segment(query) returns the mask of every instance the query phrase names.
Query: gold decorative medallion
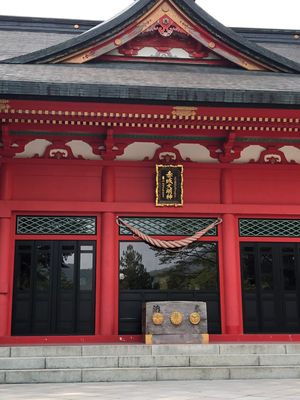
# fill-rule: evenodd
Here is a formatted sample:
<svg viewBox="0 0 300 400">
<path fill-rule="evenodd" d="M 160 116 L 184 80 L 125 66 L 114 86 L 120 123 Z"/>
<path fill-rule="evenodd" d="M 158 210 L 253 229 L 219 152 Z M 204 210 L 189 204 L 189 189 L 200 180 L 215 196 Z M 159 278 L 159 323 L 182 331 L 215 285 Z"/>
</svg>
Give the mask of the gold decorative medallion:
<svg viewBox="0 0 300 400">
<path fill-rule="evenodd" d="M 174 311 L 174 313 L 173 311 L 170 317 L 170 320 L 173 325 L 177 326 L 181 325 L 181 324 L 183 321 L 183 315 L 182 313 L 178 311 Z"/>
<path fill-rule="evenodd" d="M 115 39 L 115 45 L 120 46 L 122 44 L 122 40 L 120 38 L 116 38 L 118 39 Z"/>
<path fill-rule="evenodd" d="M 164 321 L 164 317 L 162 313 L 157 312 L 152 315 L 152 321 L 154 325 L 162 325 L 162 324 Z"/>
<path fill-rule="evenodd" d="M 162 11 L 164 12 L 168 12 L 169 11 L 169 7 L 167 3 L 164 3 L 162 6 Z"/>
<path fill-rule="evenodd" d="M 189 320 L 192 325 L 198 325 L 200 323 L 201 317 L 200 313 L 196 312 L 194 312 L 189 315 Z"/>
</svg>

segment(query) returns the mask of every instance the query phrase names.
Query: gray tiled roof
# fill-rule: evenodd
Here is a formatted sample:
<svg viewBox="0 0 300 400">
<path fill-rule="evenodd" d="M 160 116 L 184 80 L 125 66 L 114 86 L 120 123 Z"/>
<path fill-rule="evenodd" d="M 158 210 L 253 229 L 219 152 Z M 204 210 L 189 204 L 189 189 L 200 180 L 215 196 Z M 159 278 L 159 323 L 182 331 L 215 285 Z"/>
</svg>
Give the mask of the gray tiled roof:
<svg viewBox="0 0 300 400">
<path fill-rule="evenodd" d="M 239 69 L 208 67 L 196 65 L 177 64 L 131 63 L 127 62 L 77 65 L 67 64 L 21 64 L 34 55 L 30 52 L 42 50 L 41 53 L 52 51 L 54 46 L 55 51 L 60 51 L 70 44 L 80 42 L 85 38 L 94 40 L 104 27 L 110 33 L 117 28 L 116 23 L 124 24 L 125 14 L 112 22 L 100 25 L 84 34 L 66 33 L 58 33 L 58 31 L 41 32 L 42 24 L 39 20 L 39 31 L 28 31 L 22 25 L 22 30 L 12 30 L 11 22 L 8 30 L 0 26 L 0 98 L 13 96 L 22 97 L 27 96 L 34 97 L 38 96 L 48 100 L 52 97 L 63 99 L 84 99 L 96 101 L 152 102 L 190 104 L 225 103 L 229 104 L 284 105 L 300 106 L 300 65 L 300 45 L 295 41 L 287 42 L 291 32 L 275 33 L 281 42 L 272 40 L 264 42 L 260 39 L 259 47 L 244 40 L 241 33 L 239 35 L 221 25 L 196 6 L 192 0 L 182 0 L 182 3 L 188 12 L 192 14 L 196 20 L 231 43 L 248 52 L 254 52 L 258 58 L 269 59 L 275 65 L 288 66 L 287 71 L 297 73 L 291 74 L 247 71 Z M 144 6 L 152 4 L 154 0 L 140 0 L 131 8 L 141 13 Z M 25 55 L 15 64 L 1 64 L 5 59 Z M 258 34 L 252 31 L 253 43 Z M 268 49 L 279 55 L 269 55 Z M 55 21 L 50 21 L 48 25 L 55 25 Z M 263 33 L 267 37 L 272 33 Z M 299 63 L 295 66 L 292 60 Z M 287 57 L 289 61 L 280 56 Z"/>
<path fill-rule="evenodd" d="M 298 44 L 294 44 L 272 43 L 259 43 L 259 45 L 278 54 L 296 62 L 300 63 L 300 45 Z"/>
<path fill-rule="evenodd" d="M 51 46 L 65 41 L 73 37 L 75 35 L 66 34 L 50 33 L 40 32 L 12 31 L 0 30 L 0 60 L 25 54 Z"/>
<path fill-rule="evenodd" d="M 0 64 L 0 95 L 16 95 L 51 96 L 67 98 L 82 98 L 95 99 L 104 101 L 110 99 L 121 99 L 125 101 L 139 101 L 184 102 L 192 103 L 209 102 L 273 104 L 300 104 L 300 75 L 288 74 L 255 72 L 194 66 L 174 65 L 137 64 L 125 63 L 117 64 L 107 63 L 100 65 L 10 65 Z"/>
<path fill-rule="evenodd" d="M 12 31 L 0 30 L 0 61 L 12 57 L 18 56 L 63 42 L 75 36 L 73 34 L 68 34 L 44 32 L 13 31 Z M 294 61 L 300 63 L 300 44 L 280 43 L 274 43 L 260 42 L 259 45 Z"/>
<path fill-rule="evenodd" d="M 71 19 L 36 17 L 12 16 L 0 15 L 0 30 L 12 31 L 35 32 L 63 33 L 66 34 L 77 35 L 86 31 L 92 28 L 100 23 L 102 21 L 91 20 Z"/>
<path fill-rule="evenodd" d="M 13 31 L 0 30 L 0 60 L 25 54 L 61 43 L 77 35 L 47 32 Z M 300 63 L 300 44 L 282 43 L 261 43 L 260 41 L 259 45 L 299 63 Z"/>
<path fill-rule="evenodd" d="M 139 18 L 155 5 L 156 0 L 136 0 L 132 5 L 112 19 L 102 23 L 87 31 L 66 41 L 34 52 L 19 56 L 6 59 L 5 62 L 12 64 L 37 63 L 41 64 L 54 62 L 68 55 L 73 54 L 95 44 L 101 37 L 101 41 L 107 40 L 113 37 Z M 241 35 L 219 23 L 196 4 L 194 0 L 173 0 L 176 6 L 180 8 L 194 23 L 201 26 L 215 37 L 244 55 L 265 65 L 271 70 L 293 73 L 300 73 L 300 64 L 272 52 L 267 49 L 247 40 Z"/>
</svg>

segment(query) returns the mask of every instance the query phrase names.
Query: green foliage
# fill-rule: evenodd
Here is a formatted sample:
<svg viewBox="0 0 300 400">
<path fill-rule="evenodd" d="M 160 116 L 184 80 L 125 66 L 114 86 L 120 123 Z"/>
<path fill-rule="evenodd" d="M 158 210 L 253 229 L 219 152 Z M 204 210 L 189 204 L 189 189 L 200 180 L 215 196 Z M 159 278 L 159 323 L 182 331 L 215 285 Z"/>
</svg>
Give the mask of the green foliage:
<svg viewBox="0 0 300 400">
<path fill-rule="evenodd" d="M 123 251 L 120 262 L 120 274 L 124 274 L 124 279 L 120 280 L 120 289 L 151 289 L 153 280 L 150 275 L 146 270 L 142 261 L 142 255 L 134 249 L 131 244 L 127 246 L 126 251 Z"/>
<path fill-rule="evenodd" d="M 170 251 L 163 249 L 159 249 L 145 245 L 145 256 L 147 253 L 147 260 L 150 257 L 156 258 L 156 263 L 154 263 L 150 272 L 147 272 L 147 266 L 145 267 L 142 254 L 134 248 L 134 244 L 128 244 L 126 248 L 122 253 L 120 260 L 120 288 L 138 290 L 144 289 L 185 291 L 186 290 L 216 290 L 218 286 L 217 247 L 216 243 L 204 243 L 198 242 L 178 251 Z"/>
<path fill-rule="evenodd" d="M 164 270 L 159 274 L 159 278 L 161 281 L 165 281 L 165 288 L 177 290 L 202 290 L 217 289 L 218 286 L 217 261 L 216 243 L 201 243 L 197 242 L 179 251 L 157 250 L 156 255 L 159 259 L 160 265 L 170 265 L 170 268 Z"/>
</svg>

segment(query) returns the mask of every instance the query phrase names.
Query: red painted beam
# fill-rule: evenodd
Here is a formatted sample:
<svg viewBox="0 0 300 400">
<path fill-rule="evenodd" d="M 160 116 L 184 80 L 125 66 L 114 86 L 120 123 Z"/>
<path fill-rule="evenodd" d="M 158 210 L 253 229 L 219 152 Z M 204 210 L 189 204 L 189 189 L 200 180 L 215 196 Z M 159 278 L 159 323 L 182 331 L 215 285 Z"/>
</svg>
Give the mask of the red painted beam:
<svg viewBox="0 0 300 400">
<path fill-rule="evenodd" d="M 69 215 L 72 213 L 92 214 L 102 212 L 113 212 L 119 214 L 123 214 L 138 215 L 146 213 L 150 216 L 157 215 L 173 214 L 182 216 L 190 214 L 205 216 L 218 216 L 221 214 L 227 213 L 245 216 L 267 217 L 272 215 L 274 218 L 286 216 L 293 218 L 298 218 L 300 214 L 300 205 L 296 204 L 295 205 L 285 204 L 280 205 L 274 204 L 187 204 L 183 207 L 166 211 L 165 209 L 158 208 L 152 203 L 122 203 L 124 202 L 111 203 L 59 201 L 24 201 L 15 200 L 11 201 L 0 201 L 0 217 L 7 215 L 11 212 L 26 212 L 28 215 L 36 213 L 44 213 L 49 214 L 56 213 Z"/>
<path fill-rule="evenodd" d="M 101 335 L 89 336 L 82 336 L 12 336 L 0 337 L 0 346 L 13 345 L 19 346 L 30 345 L 54 345 L 67 344 L 72 345 L 95 344 L 131 344 L 139 344 L 144 343 L 144 336 L 140 335 L 111 335 L 105 336 Z M 210 344 L 233 343 L 266 343 L 270 342 L 277 343 L 300 343 L 300 334 L 222 334 L 210 334 L 209 336 Z"/>
</svg>

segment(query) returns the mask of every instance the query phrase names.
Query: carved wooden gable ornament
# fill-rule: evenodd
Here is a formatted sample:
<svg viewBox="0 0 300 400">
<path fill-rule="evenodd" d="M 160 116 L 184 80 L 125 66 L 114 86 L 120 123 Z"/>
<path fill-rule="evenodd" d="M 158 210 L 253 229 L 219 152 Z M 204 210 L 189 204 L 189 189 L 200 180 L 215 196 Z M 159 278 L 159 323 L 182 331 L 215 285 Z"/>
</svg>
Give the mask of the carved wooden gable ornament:
<svg viewBox="0 0 300 400">
<path fill-rule="evenodd" d="M 158 0 L 151 8 L 129 26 L 106 41 L 100 41 L 82 51 L 64 57 L 55 62 L 76 63 L 97 62 L 106 60 L 115 61 L 126 61 L 181 62 L 225 66 L 237 66 L 250 70 L 267 70 L 264 65 L 254 61 L 224 43 L 220 37 L 216 37 L 206 29 L 194 21 L 172 0 Z"/>
</svg>

